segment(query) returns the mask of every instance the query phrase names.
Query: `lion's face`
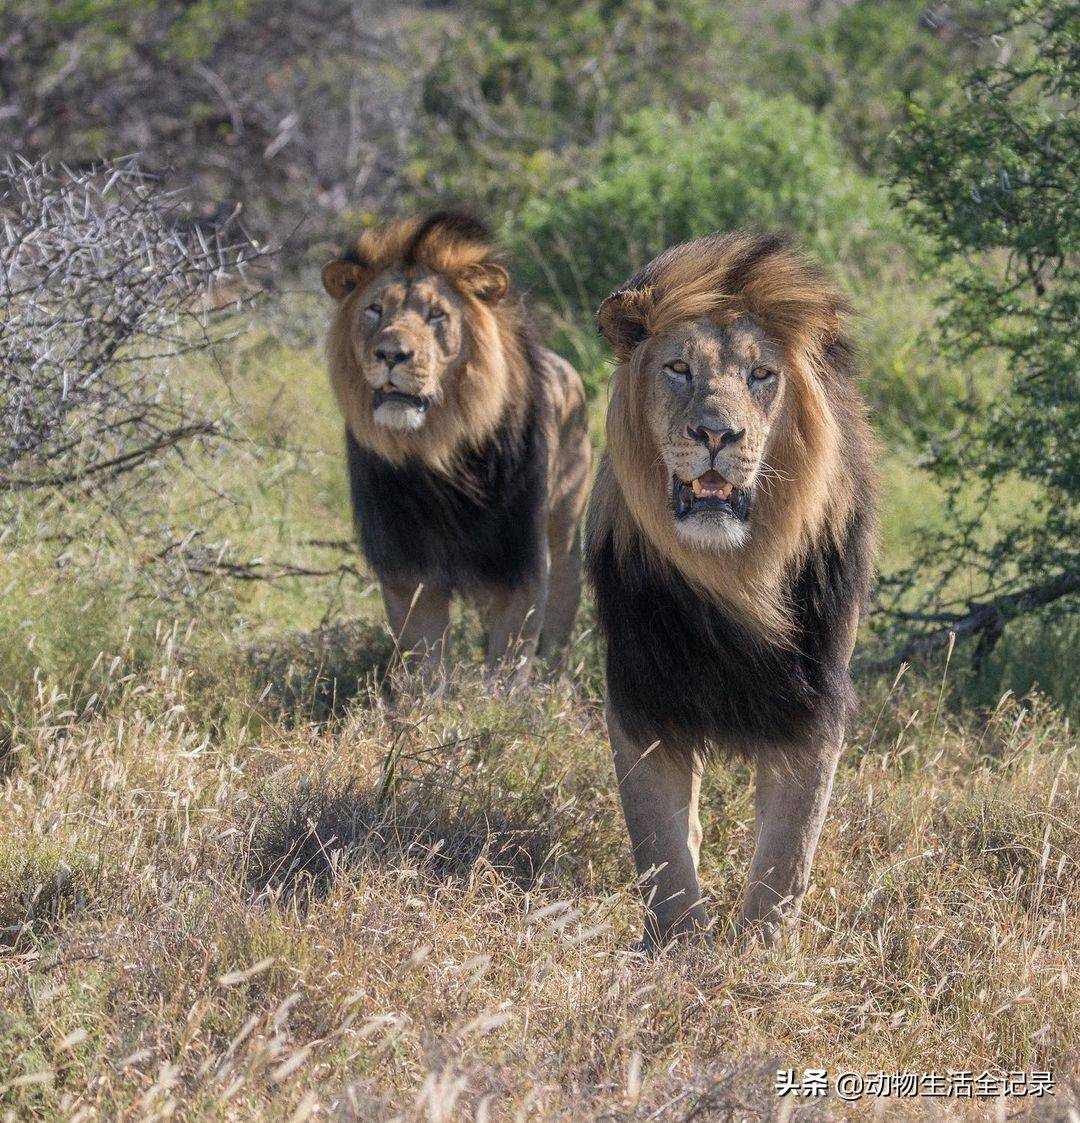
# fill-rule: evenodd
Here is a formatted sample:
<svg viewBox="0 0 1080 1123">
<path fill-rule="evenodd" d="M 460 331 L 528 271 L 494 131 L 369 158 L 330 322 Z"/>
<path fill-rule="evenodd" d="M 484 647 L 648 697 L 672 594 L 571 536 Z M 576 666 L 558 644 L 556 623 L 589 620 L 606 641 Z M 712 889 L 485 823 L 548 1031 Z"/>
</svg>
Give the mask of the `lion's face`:
<svg viewBox="0 0 1080 1123">
<path fill-rule="evenodd" d="M 351 434 L 361 446 L 396 464 L 417 460 L 441 472 L 450 472 L 465 447 L 478 448 L 525 398 L 521 391 L 527 373 L 518 301 L 507 299 L 511 285 L 508 271 L 497 259 L 486 228 L 468 215 L 439 211 L 426 218 L 399 219 L 364 231 L 346 253 L 323 266 L 322 283 L 337 305 L 326 343 L 333 391 Z"/>
<path fill-rule="evenodd" d="M 694 320 L 649 341 L 640 358 L 638 377 L 645 379 L 646 417 L 667 471 L 671 514 L 678 536 L 708 548 L 731 549 L 744 545 L 751 534 L 755 490 L 768 468 L 769 435 L 783 407 L 784 377 L 781 351 L 753 321 L 743 315 L 725 328 L 709 318 Z"/>
<path fill-rule="evenodd" d="M 617 357 L 609 406 L 607 453 L 591 508 L 593 531 L 609 525 L 617 551 L 625 556 L 640 543 L 703 593 L 770 635 L 787 635 L 792 626 L 785 584 L 794 562 L 851 519 L 858 480 L 844 463 L 852 445 L 865 441 L 866 425 L 851 378 L 851 349 L 839 323 L 847 303 L 816 268 L 774 236 L 735 232 L 707 236 L 666 250 L 601 303 L 596 322 Z"/>
<path fill-rule="evenodd" d="M 392 268 L 382 272 L 353 294 L 349 325 L 356 367 L 367 386 L 374 424 L 390 429 L 419 430 L 425 425 L 430 410 L 436 410 L 448 397 L 450 379 L 466 360 L 467 341 L 461 297 L 446 277 L 425 269 L 408 276 L 401 269 Z"/>
</svg>

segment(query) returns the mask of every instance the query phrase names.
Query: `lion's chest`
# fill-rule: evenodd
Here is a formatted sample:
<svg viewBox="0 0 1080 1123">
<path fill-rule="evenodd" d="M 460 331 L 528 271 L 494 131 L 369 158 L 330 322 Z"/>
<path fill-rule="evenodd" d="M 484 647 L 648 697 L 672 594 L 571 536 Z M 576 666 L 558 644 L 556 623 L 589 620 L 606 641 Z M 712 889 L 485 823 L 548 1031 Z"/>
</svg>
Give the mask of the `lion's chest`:
<svg viewBox="0 0 1080 1123">
<path fill-rule="evenodd" d="M 489 586 L 512 586 L 534 575 L 541 559 L 541 515 L 545 499 L 546 475 L 527 435 L 516 441 L 494 440 L 462 461 L 461 475 L 450 481 L 420 465 L 395 465 L 360 447 L 350 435 L 347 439 L 353 508 L 364 553 L 379 577 L 419 578 L 450 591 L 466 592 Z"/>
<path fill-rule="evenodd" d="M 714 751 L 731 752 L 753 757 L 765 752 L 798 753 L 828 727 L 843 721 L 850 703 L 850 682 L 839 639 L 841 621 L 849 618 L 855 595 L 824 572 L 811 574 L 798 590 L 801 641 L 792 648 L 765 642 L 719 608 L 703 603 L 699 595 L 678 577 L 662 577 L 633 556 L 617 557 L 610 535 L 589 547 L 589 575 L 596 594 L 599 622 L 607 640 L 607 696 L 626 731 L 644 745 L 657 740 L 670 750 L 696 756 Z"/>
</svg>

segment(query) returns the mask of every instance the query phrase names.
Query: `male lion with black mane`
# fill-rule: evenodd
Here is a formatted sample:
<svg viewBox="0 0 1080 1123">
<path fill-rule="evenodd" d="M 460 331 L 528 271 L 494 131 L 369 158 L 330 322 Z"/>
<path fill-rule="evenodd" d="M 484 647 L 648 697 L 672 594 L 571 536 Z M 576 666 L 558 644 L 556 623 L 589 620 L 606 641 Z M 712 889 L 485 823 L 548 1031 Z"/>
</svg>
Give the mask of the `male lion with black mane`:
<svg viewBox="0 0 1080 1123">
<path fill-rule="evenodd" d="M 584 388 L 574 367 L 532 340 L 521 300 L 511 297 L 509 273 L 496 257 L 487 227 L 469 215 L 441 211 L 426 218 L 402 219 L 362 233 L 352 250 L 323 268 L 323 285 L 338 303 L 327 343 L 333 390 L 344 417 L 353 510 L 363 550 L 379 579 L 390 626 L 402 653 L 414 653 L 428 679 L 445 657 L 451 595 L 458 592 L 477 599 L 488 619 L 487 663 L 492 670 L 510 671 L 513 684 L 523 682 L 538 641 L 544 654 L 558 656 L 568 643 L 580 596 L 580 517 L 589 480 L 590 454 Z"/>
<path fill-rule="evenodd" d="M 644 949 L 708 927 L 697 876 L 701 830 L 698 807 L 701 764 L 712 754 L 738 754 L 756 765 L 756 844 L 738 924 L 771 944 L 801 909 L 854 694 L 847 668 L 870 581 L 875 523 L 875 491 L 870 430 L 855 387 L 851 348 L 838 323 L 847 305 L 817 271 L 776 237 L 736 233 L 710 236 L 667 250 L 602 303 L 597 323 L 618 357 L 608 412 L 607 444 L 587 517 L 586 562 L 607 644 L 607 716 L 621 797 L 647 905 Z"/>
</svg>

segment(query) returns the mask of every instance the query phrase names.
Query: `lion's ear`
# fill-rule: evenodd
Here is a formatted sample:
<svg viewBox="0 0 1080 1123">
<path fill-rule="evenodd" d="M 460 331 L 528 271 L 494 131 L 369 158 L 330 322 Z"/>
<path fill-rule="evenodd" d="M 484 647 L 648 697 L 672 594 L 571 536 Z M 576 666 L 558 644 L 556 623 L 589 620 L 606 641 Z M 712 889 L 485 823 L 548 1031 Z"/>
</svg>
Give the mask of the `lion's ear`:
<svg viewBox="0 0 1080 1123">
<path fill-rule="evenodd" d="M 362 283 L 366 275 L 365 269 L 358 262 L 342 259 L 338 259 L 325 264 L 321 276 L 323 285 L 329 295 L 338 301 L 343 300 Z"/>
<path fill-rule="evenodd" d="M 604 300 L 597 312 L 597 323 L 600 331 L 612 347 L 619 361 L 627 361 L 635 347 L 647 337 L 646 315 L 647 297 L 641 290 L 625 290 L 613 294 Z"/>
<path fill-rule="evenodd" d="M 819 333 L 822 350 L 827 351 L 835 344 L 842 334 L 842 325 L 840 317 L 841 311 L 847 311 L 833 303 L 825 318 L 825 322 Z"/>
<path fill-rule="evenodd" d="M 510 278 L 507 269 L 496 262 L 481 262 L 470 266 L 458 274 L 458 282 L 464 289 L 484 302 L 493 305 L 497 304 L 506 297 L 510 286 Z"/>
</svg>

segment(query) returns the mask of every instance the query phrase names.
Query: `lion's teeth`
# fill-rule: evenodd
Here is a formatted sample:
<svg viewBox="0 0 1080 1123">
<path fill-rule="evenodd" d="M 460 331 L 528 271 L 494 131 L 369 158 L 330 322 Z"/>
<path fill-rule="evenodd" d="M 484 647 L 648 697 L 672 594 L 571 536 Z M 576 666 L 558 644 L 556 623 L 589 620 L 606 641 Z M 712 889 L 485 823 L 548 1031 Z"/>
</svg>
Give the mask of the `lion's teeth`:
<svg viewBox="0 0 1080 1123">
<path fill-rule="evenodd" d="M 734 485 L 727 481 L 721 483 L 709 482 L 703 484 L 700 478 L 695 478 L 689 483 L 695 496 L 713 499 L 717 498 L 726 501 L 734 490 Z"/>
</svg>

